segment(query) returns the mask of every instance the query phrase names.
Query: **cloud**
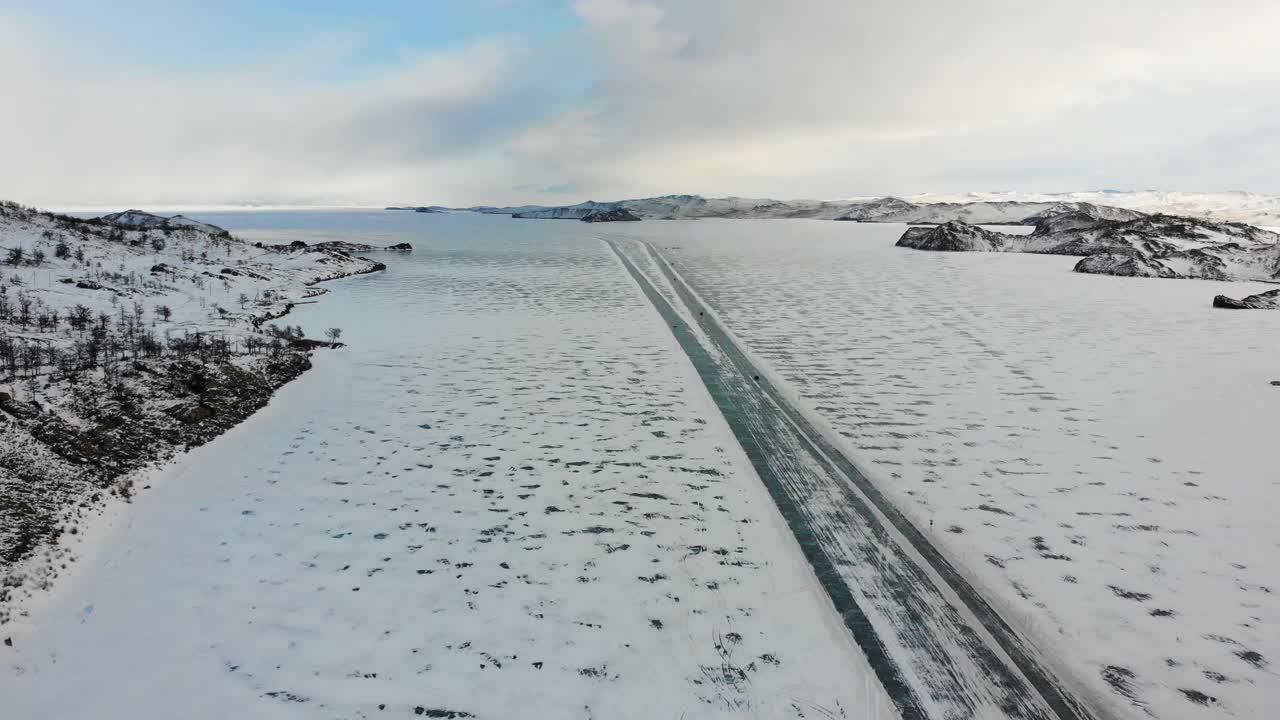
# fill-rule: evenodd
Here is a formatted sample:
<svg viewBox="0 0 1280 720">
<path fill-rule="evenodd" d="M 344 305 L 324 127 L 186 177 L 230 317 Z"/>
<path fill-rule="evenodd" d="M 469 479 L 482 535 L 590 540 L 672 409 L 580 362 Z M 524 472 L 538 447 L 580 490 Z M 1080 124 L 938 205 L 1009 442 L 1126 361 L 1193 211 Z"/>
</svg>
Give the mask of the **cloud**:
<svg viewBox="0 0 1280 720">
<path fill-rule="evenodd" d="M 822 197 L 983 189 L 1064 190 L 1103 186 L 1280 191 L 1280 144 L 1273 140 L 1280 94 L 1279 4 L 1266 0 L 1169 3 L 1165 0 L 1077 0 L 1071 3 L 1005 0 L 865 2 L 850 0 L 568 0 L 580 27 L 526 38 L 513 21 L 501 37 L 460 37 L 445 49 L 407 53 L 372 63 L 352 60 L 376 41 L 355 28 L 330 27 L 271 57 L 201 67 L 97 67 L 51 33 L 7 19 L 0 23 L 0 65 L 6 68 L 0 130 L 8 142 L 0 172 L 0 196 L 44 204 L 341 203 L 547 203 L 677 192 L 785 197 Z"/>
<path fill-rule="evenodd" d="M 518 43 L 498 39 L 478 40 L 456 50 L 409 55 L 339 83 L 299 79 L 300 67 L 322 64 L 324 48 L 307 47 L 253 67 L 215 73 L 118 72 L 68 66 L 28 39 L 31 35 L 10 30 L 0 38 L 0 65 L 6 68 L 7 111 L 0 113 L 0 133 L 9 140 L 0 170 L 0 190 L 8 197 L 47 203 L 311 202 L 374 201 L 381 195 L 421 192 L 438 198 L 467 171 L 483 171 L 483 159 L 461 160 L 466 154 L 482 155 L 528 121 L 511 102 L 512 63 L 522 50 Z"/>
<path fill-rule="evenodd" d="M 578 0 L 574 6 L 607 60 L 608 74 L 578 108 L 532 133 L 547 147 L 588 135 L 598 151 L 565 154 L 553 172 L 591 179 L 606 194 L 642 194 L 676 186 L 716 193 L 832 196 L 1037 183 L 1039 189 L 1069 189 L 1074 183 L 1161 186 L 1190 182 L 1234 186 L 1239 164 L 1249 159 L 1248 146 L 1223 144 L 1223 158 L 1201 151 L 1192 165 L 1178 165 L 1177 157 L 1192 163 L 1187 147 L 1213 147 L 1214 136 L 1238 136 L 1269 125 L 1271 108 L 1280 100 L 1280 46 L 1268 36 L 1280 18 L 1280 4 L 1242 0 L 1183 4 L 1140 0 L 1061 3 L 989 0 L 958 3 L 912 0 L 897 3 L 715 0 L 694 4 L 663 0 Z M 1267 143 L 1266 168 L 1276 170 L 1274 143 Z M 1275 179 L 1259 190 L 1280 190 Z"/>
</svg>

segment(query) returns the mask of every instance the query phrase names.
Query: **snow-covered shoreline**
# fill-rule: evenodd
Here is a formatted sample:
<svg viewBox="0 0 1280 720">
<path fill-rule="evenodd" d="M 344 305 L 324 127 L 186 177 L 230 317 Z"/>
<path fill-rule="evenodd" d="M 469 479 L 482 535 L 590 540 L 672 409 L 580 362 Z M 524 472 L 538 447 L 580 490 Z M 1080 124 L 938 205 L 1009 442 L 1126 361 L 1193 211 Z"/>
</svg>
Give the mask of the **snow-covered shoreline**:
<svg viewBox="0 0 1280 720">
<path fill-rule="evenodd" d="M 325 292 L 317 283 L 382 270 L 383 264 L 332 248 L 276 248 L 240 241 L 220 228 L 179 217 L 169 219 L 133 211 L 90 222 L 6 203 L 0 210 L 0 246 L 7 254 L 0 272 L 0 347 L 9 384 L 0 386 L 0 623 L 10 619 L 21 600 L 50 587 L 85 548 L 99 517 L 143 487 L 177 454 L 208 442 L 264 407 L 277 390 L 310 368 L 312 351 L 332 343 L 303 339 L 294 332 L 267 324 Z"/>
<path fill-rule="evenodd" d="M 787 528 L 663 323 L 602 246 L 577 237 L 495 237 L 490 222 L 436 254 L 399 263 L 386 276 L 343 282 L 325 303 L 299 308 L 297 322 L 351 327 L 349 348 L 317 357 L 316 368 L 282 390 L 269 409 L 201 450 L 139 499 L 129 520 L 113 524 L 101 553 L 33 616 L 37 627 L 16 637 L 0 693 L 15 698 L 14 712 L 67 718 L 129 712 L 135 717 L 278 717 L 399 715 L 502 717 L 895 717 L 894 709 L 815 579 Z M 352 321 L 371 303 L 381 310 L 364 325 Z"/>
</svg>

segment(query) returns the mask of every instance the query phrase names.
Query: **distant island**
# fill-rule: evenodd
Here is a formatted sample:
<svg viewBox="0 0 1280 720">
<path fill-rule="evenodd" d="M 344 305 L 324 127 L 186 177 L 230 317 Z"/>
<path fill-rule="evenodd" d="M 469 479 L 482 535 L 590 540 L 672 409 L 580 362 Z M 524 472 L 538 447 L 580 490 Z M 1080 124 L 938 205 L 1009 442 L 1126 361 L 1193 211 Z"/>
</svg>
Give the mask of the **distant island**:
<svg viewBox="0 0 1280 720">
<path fill-rule="evenodd" d="M 385 210 L 391 210 L 410 211 L 420 213 L 437 213 L 450 211 L 450 209 L 438 206 L 387 206 Z"/>
</svg>

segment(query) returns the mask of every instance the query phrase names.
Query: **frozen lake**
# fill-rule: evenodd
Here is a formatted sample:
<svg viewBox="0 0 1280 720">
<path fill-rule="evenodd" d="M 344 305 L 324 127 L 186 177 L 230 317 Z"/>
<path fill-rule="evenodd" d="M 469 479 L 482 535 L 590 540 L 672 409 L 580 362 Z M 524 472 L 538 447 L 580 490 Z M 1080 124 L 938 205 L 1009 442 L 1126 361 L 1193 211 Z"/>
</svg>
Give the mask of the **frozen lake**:
<svg viewBox="0 0 1280 720">
<path fill-rule="evenodd" d="M 713 222 L 610 226 L 611 234 L 646 239 L 709 303 L 740 342 L 841 439 L 849 455 L 981 586 L 1006 617 L 1060 657 L 1068 671 L 1123 714 L 1189 717 L 1205 703 L 1251 718 L 1280 702 L 1271 663 L 1280 653 L 1280 528 L 1273 509 L 1280 500 L 1280 477 L 1272 450 L 1280 391 L 1268 383 L 1280 378 L 1280 313 L 1231 313 L 1210 308 L 1213 295 L 1259 292 L 1267 285 L 1116 278 L 1070 273 L 1075 258 L 916 252 L 892 247 L 903 227 L 803 221 Z"/>
<path fill-rule="evenodd" d="M 333 292 L 287 318 L 317 336 L 326 326 L 342 327 L 349 348 L 315 355 L 316 368 L 285 388 L 259 415 L 150 480 L 134 505 L 117 514 L 104 546 L 13 634 L 17 658 L 0 678 L 6 717 L 334 717 L 411 716 L 452 717 L 894 717 L 891 705 L 814 578 L 789 531 L 665 327 L 609 250 L 580 223 L 515 223 L 507 218 L 366 213 L 211 215 L 249 238 L 320 236 L 415 244 L 413 255 L 388 258 L 389 272 L 328 284 Z"/>
<path fill-rule="evenodd" d="M 627 245 L 640 264 L 644 240 L 703 298 L 757 364 L 814 419 L 1011 623 L 1046 649 L 1056 669 L 1109 715 L 1199 718 L 1210 707 L 1251 718 L 1280 702 L 1272 666 L 1280 652 L 1280 526 L 1273 517 L 1280 484 L 1269 442 L 1280 397 L 1280 313 L 1213 311 L 1215 293 L 1243 296 L 1265 286 L 1073 275 L 1074 258 L 913 252 L 892 247 L 903 227 L 811 221 L 706 221 L 609 224 L 373 211 L 198 214 L 250 239 L 412 242 L 414 254 L 388 260 L 389 272 L 329 284 L 331 293 L 284 320 L 316 335 L 336 325 L 350 347 L 316 355 L 316 366 L 247 423 L 153 478 L 135 504 L 110 514 L 103 544 L 14 634 L 16 659 L 0 678 L 0 696 L 17 699 L 16 717 L 356 717 L 438 711 L 489 717 L 894 717 L 890 701 L 668 327 L 600 237 Z"/>
</svg>

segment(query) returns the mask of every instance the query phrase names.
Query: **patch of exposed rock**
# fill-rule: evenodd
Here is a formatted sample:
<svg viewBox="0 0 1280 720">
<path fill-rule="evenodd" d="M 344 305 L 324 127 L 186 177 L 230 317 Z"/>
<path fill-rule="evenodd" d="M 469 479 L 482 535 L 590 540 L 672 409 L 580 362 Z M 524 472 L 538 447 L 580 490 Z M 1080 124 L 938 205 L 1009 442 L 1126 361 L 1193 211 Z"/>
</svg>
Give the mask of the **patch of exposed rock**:
<svg viewBox="0 0 1280 720">
<path fill-rule="evenodd" d="M 1129 277 L 1156 277 L 1169 278 L 1174 277 L 1171 271 L 1149 258 L 1136 253 L 1121 254 L 1117 253 L 1101 253 L 1085 257 L 1073 267 L 1075 272 L 1090 274 L 1102 274 Z"/>
<path fill-rule="evenodd" d="M 605 222 L 617 222 L 638 221 L 642 219 L 625 208 L 617 208 L 608 210 L 599 210 L 588 213 L 581 218 L 581 221 L 590 223 Z"/>
<path fill-rule="evenodd" d="M 1185 278 L 1220 280 L 1280 280 L 1280 234 L 1238 223 L 1222 223 L 1168 215 L 1145 215 L 1129 220 L 1110 219 L 1113 214 L 1109 208 L 1097 213 L 1075 210 L 1043 217 L 1030 235 L 1013 235 L 986 230 L 957 220 L 934 228 L 909 228 L 896 244 L 922 250 L 983 252 L 1016 252 L 1084 256 L 1074 269 L 1078 272 L 1136 277 Z"/>
<path fill-rule="evenodd" d="M 1238 300 L 1222 295 L 1216 296 L 1213 301 L 1213 307 L 1228 309 L 1280 309 L 1280 289 L 1277 289 L 1245 297 Z"/>
<path fill-rule="evenodd" d="M 909 228 L 896 243 L 897 246 L 932 251 L 959 252 L 1001 252 L 1006 250 L 1010 236 L 1005 234 L 991 231 L 960 221 L 951 221 L 933 228 L 919 227 Z"/>
<path fill-rule="evenodd" d="M 121 483 L 130 473 L 213 439 L 264 406 L 277 389 L 312 367 L 307 350 L 291 348 L 283 352 L 229 362 L 201 362 L 193 358 L 170 357 L 133 360 L 119 363 L 108 372 L 88 371 L 74 381 L 60 380 L 68 386 L 57 402 L 37 404 L 0 392 L 0 570 L 28 556 L 37 547 L 55 541 L 92 499 L 108 491 L 129 495 L 129 486 Z"/>
<path fill-rule="evenodd" d="M 356 243 L 345 241 L 324 241 L 326 242 L 314 243 L 308 249 L 313 251 L 318 250 L 330 250 L 339 252 L 350 255 L 363 252 L 369 252 L 375 249 L 372 245 L 361 243 Z"/>
</svg>

